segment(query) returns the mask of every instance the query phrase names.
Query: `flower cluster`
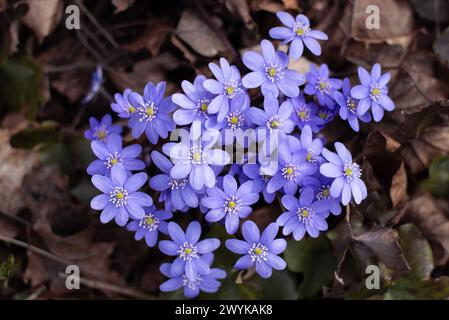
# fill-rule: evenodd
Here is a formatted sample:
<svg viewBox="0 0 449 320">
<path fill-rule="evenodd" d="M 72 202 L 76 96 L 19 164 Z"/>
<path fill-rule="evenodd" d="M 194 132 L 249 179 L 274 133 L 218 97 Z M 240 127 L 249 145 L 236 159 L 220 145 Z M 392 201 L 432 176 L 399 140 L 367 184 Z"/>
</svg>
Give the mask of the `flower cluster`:
<svg viewBox="0 0 449 320">
<path fill-rule="evenodd" d="M 87 169 L 93 183 L 102 193 L 91 200 L 91 208 L 101 210 L 100 219 L 104 224 L 112 220 L 135 233 L 135 240 L 145 239 L 147 245 L 175 258 L 172 262 L 161 264 L 160 271 L 169 279 L 159 286 L 161 291 L 171 291 L 183 288 L 186 297 L 193 298 L 202 292 L 216 292 L 226 274 L 223 270 L 213 268 L 214 252 L 220 245 L 219 239 L 200 240 L 202 229 L 199 221 L 191 221 L 185 231 L 174 221 L 179 213 L 198 208 L 205 226 L 214 223 L 223 224 L 227 234 L 238 236 L 225 241 L 225 248 L 241 256 L 234 265 L 235 270 L 253 268 L 263 278 L 271 277 L 272 269 L 283 270 L 287 263 L 279 256 L 288 246 L 284 238 L 277 239 L 279 231 L 285 236 L 291 235 L 297 241 L 306 236 L 315 237 L 328 229 L 327 217 L 341 214 L 341 205 L 360 204 L 367 195 L 361 169 L 342 142 L 334 142 L 335 152 L 326 149 L 326 141 L 320 131 L 339 114 L 355 132 L 360 130 L 360 122 L 381 121 L 385 111 L 392 111 L 395 105 L 388 96 L 389 73 L 382 74 L 380 64 L 373 65 L 371 73 L 360 67 L 358 73 L 360 83 L 352 88 L 349 79 L 336 79 L 327 65 L 311 65 L 309 73 L 303 74 L 289 68 L 289 59 L 299 59 L 307 48 L 312 54 L 321 55 L 320 41 L 328 38 L 323 32 L 311 29 L 309 19 L 303 15 L 294 16 L 281 11 L 277 15 L 283 25 L 270 30 L 270 36 L 289 45 L 288 54 L 276 48 L 272 42 L 262 39 L 260 52 L 249 51 L 244 54 L 243 63 L 250 71 L 242 76 L 238 68 L 223 58 L 209 66 L 213 79 L 199 74 L 192 82 L 182 81 L 182 92 L 167 96 L 165 83 L 147 83 L 142 94 L 126 89 L 123 93 L 115 95 L 111 108 L 127 125 L 132 138 L 150 142 L 143 148 L 139 143 L 123 147 L 122 128 L 112 124 L 112 117 L 106 114 L 101 121 L 91 118 L 91 127 L 85 134 L 97 159 Z M 284 211 L 262 231 L 251 219 L 252 207 L 260 200 L 271 203 L 277 198 Z M 248 90 L 260 90 L 262 97 L 251 102 Z M 143 171 L 149 166 L 158 172 L 149 178 Z M 159 233 L 171 239 L 159 241 Z M 142 149 L 149 154 L 142 158 Z"/>
</svg>

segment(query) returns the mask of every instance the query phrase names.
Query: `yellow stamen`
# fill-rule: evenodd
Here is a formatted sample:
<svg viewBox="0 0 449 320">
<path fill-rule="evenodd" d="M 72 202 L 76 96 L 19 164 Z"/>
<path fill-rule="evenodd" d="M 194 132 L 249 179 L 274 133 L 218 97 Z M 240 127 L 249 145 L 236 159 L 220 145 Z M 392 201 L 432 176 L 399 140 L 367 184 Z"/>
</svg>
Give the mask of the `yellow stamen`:
<svg viewBox="0 0 449 320">
<path fill-rule="evenodd" d="M 145 223 L 148 225 L 153 225 L 155 221 L 154 220 L 152 217 L 148 217 L 145 219 Z"/>
<path fill-rule="evenodd" d="M 376 96 L 380 94 L 380 89 L 378 88 L 373 88 L 371 92 L 372 94 L 372 95 Z"/>
<path fill-rule="evenodd" d="M 133 113 L 136 112 L 136 108 L 135 108 L 132 106 L 131 105 L 128 109 L 129 113 Z"/>
<path fill-rule="evenodd" d="M 291 167 L 287 168 L 286 173 L 288 175 L 292 175 L 294 171 L 293 168 L 289 168 Z"/>
<path fill-rule="evenodd" d="M 230 86 L 227 86 L 225 89 L 227 94 L 230 95 L 232 95 L 233 94 L 235 90 L 234 87 Z"/>
<path fill-rule="evenodd" d="M 105 139 L 107 135 L 105 131 L 104 130 L 100 130 L 98 133 L 98 136 L 99 140 L 103 140 Z"/>
<path fill-rule="evenodd" d="M 201 110 L 204 112 L 206 112 L 208 107 L 208 104 L 204 103 L 201 105 Z"/>
<path fill-rule="evenodd" d="M 148 107 L 147 109 L 146 107 L 145 113 L 146 111 L 146 115 L 151 116 L 153 116 L 155 114 L 154 109 L 153 107 Z"/>
<path fill-rule="evenodd" d="M 256 248 L 254 251 L 255 254 L 258 255 L 262 254 L 263 250 L 260 248 Z"/>
<path fill-rule="evenodd" d="M 277 72 L 275 68 L 271 67 L 268 69 L 268 72 L 269 76 L 273 77 L 275 76 Z"/>
<path fill-rule="evenodd" d="M 230 120 L 231 124 L 237 124 L 238 122 L 238 118 L 236 116 L 232 116 Z"/>
<path fill-rule="evenodd" d="M 327 88 L 327 83 L 326 82 L 322 82 L 322 80 L 319 84 L 320 89 L 322 89 L 322 90 Z"/>
<path fill-rule="evenodd" d="M 298 113 L 298 117 L 303 120 L 304 119 L 306 118 L 306 112 L 304 111 L 299 111 Z"/>
<path fill-rule="evenodd" d="M 280 124 L 280 122 L 275 120 L 271 122 L 271 128 L 275 128 L 273 129 L 279 128 Z"/>
<path fill-rule="evenodd" d="M 232 209 L 236 207 L 237 203 L 236 205 L 236 202 L 232 201 L 230 201 L 228 205 L 228 207 Z"/>
<path fill-rule="evenodd" d="M 301 211 L 301 215 L 305 218 L 309 217 L 309 213 L 308 210 L 304 209 Z"/>
<path fill-rule="evenodd" d="M 344 170 L 346 176 L 349 176 L 353 174 L 353 170 L 350 168 L 346 168 L 345 171 Z"/>
<path fill-rule="evenodd" d="M 199 152 L 195 152 L 193 155 L 193 159 L 196 161 L 200 161 L 201 159 L 201 153 Z"/>
<path fill-rule="evenodd" d="M 313 153 L 309 152 L 306 157 L 306 160 L 309 161 L 312 159 L 312 154 Z"/>
<path fill-rule="evenodd" d="M 299 29 L 296 30 L 296 34 L 299 36 L 301 36 L 305 34 L 305 33 L 304 29 L 299 28 Z"/>
<path fill-rule="evenodd" d="M 124 194 L 121 192 L 120 192 L 116 194 L 116 198 L 121 200 L 122 199 L 124 198 Z"/>
<path fill-rule="evenodd" d="M 111 165 L 114 165 L 118 163 L 118 160 L 115 158 L 114 158 L 110 161 Z"/>
<path fill-rule="evenodd" d="M 186 252 L 184 253 L 188 255 L 192 253 L 192 249 L 191 248 L 187 248 L 183 251 Z"/>
</svg>

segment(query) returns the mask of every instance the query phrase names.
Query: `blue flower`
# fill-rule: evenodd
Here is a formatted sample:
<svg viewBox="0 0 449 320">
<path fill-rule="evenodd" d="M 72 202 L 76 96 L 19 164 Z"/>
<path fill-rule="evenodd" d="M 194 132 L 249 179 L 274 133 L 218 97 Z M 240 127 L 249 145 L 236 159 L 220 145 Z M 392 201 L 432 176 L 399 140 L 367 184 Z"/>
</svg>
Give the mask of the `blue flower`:
<svg viewBox="0 0 449 320">
<path fill-rule="evenodd" d="M 323 147 L 323 141 L 319 138 L 313 138 L 312 131 L 309 125 L 305 125 L 301 132 L 300 141 L 300 147 L 297 152 L 305 156 L 306 164 L 310 167 L 310 171 L 317 172 L 319 164 L 323 161 L 321 154 Z"/>
<path fill-rule="evenodd" d="M 195 79 L 193 84 L 185 80 L 182 83 L 184 94 L 179 93 L 173 94 L 172 99 L 173 102 L 180 107 L 179 109 L 174 112 L 173 117 L 174 122 L 178 125 L 187 125 L 191 124 L 190 133 L 192 140 L 195 140 L 199 138 L 204 129 L 212 129 L 216 127 L 217 123 L 217 116 L 209 113 L 207 108 L 216 95 L 212 94 L 203 88 L 203 84 L 206 79 L 203 75 L 198 75 Z"/>
<path fill-rule="evenodd" d="M 255 223 L 251 221 L 245 221 L 242 226 L 242 233 L 245 241 L 234 239 L 230 239 L 226 240 L 225 244 L 228 249 L 234 253 L 244 255 L 235 263 L 234 268 L 238 270 L 251 268 L 255 265 L 256 272 L 263 278 L 269 278 L 272 273 L 272 267 L 276 270 L 282 270 L 286 268 L 286 263 L 281 257 L 277 256 L 284 251 L 287 244 L 285 239 L 275 239 L 278 232 L 279 228 L 275 223 L 270 223 L 260 236 L 260 231 Z"/>
<path fill-rule="evenodd" d="M 177 277 L 185 274 L 188 279 L 192 281 L 196 280 L 198 274 L 207 274 L 211 271 L 207 260 L 202 255 L 210 253 L 217 249 L 221 243 L 218 239 L 212 238 L 199 241 L 201 234 L 201 227 L 198 221 L 194 221 L 189 224 L 185 233 L 183 231 L 177 223 L 171 221 L 168 225 L 168 231 L 169 235 L 172 240 L 164 240 L 159 242 L 159 249 L 165 254 L 171 256 L 176 256 L 176 258 L 171 265 L 170 270 L 171 277 Z"/>
<path fill-rule="evenodd" d="M 235 140 L 242 146 L 246 145 L 244 138 L 245 136 L 245 131 L 249 125 L 248 116 L 247 114 L 249 110 L 249 99 L 246 94 L 235 98 L 230 102 L 230 107 L 228 112 L 223 121 L 218 123 L 214 128 L 220 129 L 221 134 L 224 145 L 228 145 L 233 144 Z"/>
<path fill-rule="evenodd" d="M 377 62 L 373 67 L 370 75 L 367 70 L 362 67 L 358 67 L 358 74 L 361 84 L 356 86 L 351 89 L 351 94 L 355 99 L 359 99 L 357 108 L 357 112 L 360 116 L 364 114 L 371 108 L 374 121 L 379 122 L 383 117 L 385 108 L 386 111 L 392 111 L 395 109 L 395 105 L 388 95 L 388 89 L 387 84 L 391 77 L 390 73 L 381 74 L 381 66 Z"/>
<path fill-rule="evenodd" d="M 100 91 L 103 80 L 103 70 L 101 66 L 102 65 L 98 65 L 95 70 L 92 74 L 91 81 L 89 87 L 89 89 L 86 95 L 82 100 L 81 103 L 83 104 L 87 104 L 93 100 L 98 94 Z"/>
<path fill-rule="evenodd" d="M 102 210 L 100 217 L 101 223 L 107 223 L 115 218 L 116 223 L 120 226 L 124 226 L 128 221 L 129 217 L 136 219 L 142 219 L 145 215 L 143 207 L 151 206 L 153 202 L 150 196 L 142 192 L 137 192 L 145 183 L 148 176 L 144 173 L 138 173 L 127 178 L 127 173 L 125 168 L 120 164 L 112 167 L 111 172 L 111 178 L 99 175 L 92 176 L 92 182 L 96 188 L 104 193 L 95 197 L 91 201 L 91 207 L 96 210 Z"/>
<path fill-rule="evenodd" d="M 290 118 L 296 125 L 300 130 L 306 125 L 310 126 L 313 132 L 317 132 L 321 129 L 317 126 L 322 124 L 322 121 L 317 114 L 318 110 L 318 106 L 313 102 L 307 103 L 302 92 L 298 96 L 289 100 L 293 106 L 293 110 Z"/>
<path fill-rule="evenodd" d="M 111 115 L 107 114 L 102 117 L 100 122 L 96 119 L 94 117 L 90 117 L 89 121 L 90 129 L 85 131 L 84 135 L 86 139 L 91 140 L 96 140 L 106 142 L 110 134 L 114 133 L 119 134 L 122 132 L 122 127 L 118 125 L 112 125 L 112 119 Z"/>
<path fill-rule="evenodd" d="M 251 214 L 252 210 L 250 206 L 258 201 L 259 195 L 253 192 L 253 181 L 246 181 L 239 188 L 235 179 L 235 178 L 228 174 L 223 178 L 223 190 L 217 187 L 207 189 L 207 197 L 204 197 L 201 201 L 203 206 L 212 209 L 206 214 L 205 219 L 209 222 L 217 222 L 225 218 L 225 226 L 228 234 L 233 234 L 237 231 L 239 224 L 239 220 L 247 217 Z"/>
<path fill-rule="evenodd" d="M 351 87 L 349 79 L 345 78 L 343 81 L 343 93 L 335 91 L 333 97 L 340 107 L 339 112 L 340 117 L 344 120 L 347 120 L 350 126 L 355 132 L 359 131 L 359 120 L 366 123 L 371 121 L 371 116 L 369 112 L 365 112 L 362 116 L 357 113 L 357 108 L 359 101 L 351 96 Z"/>
<path fill-rule="evenodd" d="M 334 108 L 337 104 L 334 102 L 332 102 L 334 106 L 334 107 L 330 108 L 329 108 L 325 106 L 318 106 L 317 115 L 318 118 L 317 123 L 319 130 L 323 128 L 330 122 L 334 119 L 338 111 L 338 108 Z"/>
<path fill-rule="evenodd" d="M 141 146 L 137 144 L 122 148 L 122 138 L 117 134 L 111 134 L 106 143 L 101 142 L 96 140 L 91 142 L 91 147 L 93 152 L 99 159 L 93 161 L 88 167 L 86 172 L 90 175 L 105 175 L 110 176 L 110 171 L 112 167 L 119 164 L 123 165 L 125 169 L 129 171 L 138 170 L 142 170 L 146 167 L 144 162 L 135 158 L 139 156 L 142 150 Z"/>
<path fill-rule="evenodd" d="M 208 112 L 211 114 L 217 114 L 217 120 L 221 122 L 225 119 L 225 117 L 229 110 L 230 101 L 241 94 L 245 94 L 244 88 L 242 88 L 241 81 L 241 76 L 239 71 L 235 65 L 230 66 L 226 59 L 222 58 L 220 60 L 220 66 L 210 62 L 209 67 L 216 79 L 208 79 L 204 81 L 203 85 L 205 89 L 213 94 L 217 95 L 210 103 L 208 107 Z"/>
<path fill-rule="evenodd" d="M 283 235 L 288 235 L 292 233 L 295 240 L 299 241 L 303 238 L 306 232 L 312 237 L 315 238 L 319 236 L 319 231 L 323 231 L 327 230 L 328 226 L 325 219 L 329 210 L 328 203 L 320 201 L 315 201 L 314 192 L 312 188 L 308 187 L 302 190 L 299 199 L 291 195 L 286 195 L 282 197 L 281 201 L 284 207 L 288 210 L 278 217 L 276 222 L 279 226 L 283 226 Z"/>
<path fill-rule="evenodd" d="M 320 173 L 325 176 L 331 178 L 335 178 L 331 185 L 330 192 L 333 198 L 341 198 L 343 205 L 347 205 L 353 196 L 356 203 L 360 204 L 363 199 L 367 197 L 367 190 L 365 184 L 360 178 L 362 174 L 359 165 L 352 160 L 352 155 L 341 142 L 335 142 L 335 147 L 337 154 L 324 148 L 321 154 L 330 162 L 320 165 Z"/>
<path fill-rule="evenodd" d="M 329 70 L 327 65 L 323 64 L 318 68 L 312 64 L 311 69 L 306 75 L 307 82 L 305 87 L 304 92 L 309 95 L 315 95 L 320 105 L 325 106 L 330 109 L 334 109 L 335 105 L 333 98 L 333 92 L 340 89 L 342 85 L 342 81 L 338 79 L 333 78 L 329 78 Z"/>
<path fill-rule="evenodd" d="M 156 210 L 155 206 L 144 208 L 145 216 L 141 219 L 137 219 L 130 222 L 126 225 L 127 230 L 135 232 L 135 240 L 139 241 L 144 237 L 146 243 L 149 247 L 153 247 L 156 245 L 158 238 L 158 232 L 165 234 L 169 233 L 167 228 L 168 224 L 165 220 L 170 219 L 174 216 L 171 214 L 173 213 L 161 210 Z"/>
<path fill-rule="evenodd" d="M 258 193 L 262 193 L 265 201 L 268 203 L 272 203 L 275 199 L 276 193 L 271 193 L 267 191 L 267 184 L 271 177 L 272 176 L 262 175 L 260 172 L 260 164 L 255 164 L 247 163 L 243 165 L 243 171 L 245 175 L 253 181 L 253 192 Z"/>
<path fill-rule="evenodd" d="M 212 165 L 219 166 L 224 166 L 230 162 L 230 156 L 226 151 L 218 149 L 212 149 L 217 141 L 220 134 L 218 130 L 206 130 L 202 136 L 201 141 L 196 141 L 189 144 L 182 142 L 172 145 L 164 151 L 172 160 L 174 165 L 170 172 L 170 176 L 176 180 L 181 180 L 188 177 L 190 184 L 194 190 L 199 190 L 204 186 L 211 188 L 215 186 L 216 180 L 216 175 L 210 166 Z"/>
<path fill-rule="evenodd" d="M 150 82 L 144 88 L 144 97 L 134 92 L 128 94 L 128 98 L 132 106 L 137 109 L 128 122 L 129 127 L 132 128 L 132 135 L 134 138 L 138 138 L 145 132 L 148 139 L 152 144 L 156 144 L 159 137 L 166 139 L 168 137 L 168 133 L 174 130 L 176 126 L 169 114 L 175 107 L 171 100 L 171 97 L 164 98 L 166 83 L 161 81 L 156 87 Z"/>
<path fill-rule="evenodd" d="M 129 94 L 133 92 L 129 89 L 124 89 L 126 90 L 122 93 L 124 94 L 116 93 L 114 96 L 115 101 L 111 104 L 111 107 L 113 111 L 115 111 L 120 118 L 130 118 L 137 110 L 136 108 L 131 105 L 128 99 Z"/>
<path fill-rule="evenodd" d="M 258 130 L 261 132 L 257 135 L 261 140 L 271 135 L 271 138 L 278 138 L 279 142 L 283 142 L 287 140 L 287 135 L 291 133 L 294 129 L 294 123 L 290 118 L 292 111 L 292 104 L 288 101 L 284 101 L 280 106 L 277 98 L 271 94 L 267 94 L 264 99 L 264 110 L 252 106 L 249 111 L 249 116 L 251 117 L 251 121 L 259 127 Z M 273 148 L 270 145 L 270 150 Z"/>
<path fill-rule="evenodd" d="M 183 288 L 183 293 L 186 298 L 195 298 L 202 291 L 208 293 L 212 293 L 217 292 L 221 284 L 217 279 L 224 279 L 226 276 L 226 272 L 221 269 L 211 267 L 209 273 L 205 274 L 197 274 L 195 279 L 191 280 L 184 274 L 177 276 L 173 276 L 171 272 L 172 263 L 165 263 L 160 266 L 161 273 L 170 279 L 160 285 L 160 290 L 163 292 L 169 292 Z M 205 262 L 210 266 L 213 261 L 213 254 L 205 254 L 203 257 Z"/>
<path fill-rule="evenodd" d="M 286 194 L 292 194 L 296 193 L 298 187 L 302 182 L 303 179 L 315 173 L 317 169 L 306 162 L 307 153 L 296 152 L 292 153 L 289 149 L 290 149 L 287 144 L 280 144 L 278 150 L 278 161 L 271 163 L 263 163 L 261 167 L 261 173 L 273 176 L 268 182 L 267 187 L 268 192 L 273 193 L 282 188 Z"/>
<path fill-rule="evenodd" d="M 179 179 L 175 179 L 170 176 L 170 171 L 172 170 L 173 166 L 172 162 L 158 151 L 152 151 L 151 156 L 154 164 L 163 172 L 150 178 L 149 184 L 152 189 L 161 192 L 159 199 L 160 202 L 164 202 L 166 209 L 171 211 L 172 209 L 184 211 L 186 207 L 195 208 L 198 206 L 198 195 L 191 187 L 187 178 Z"/>
<path fill-rule="evenodd" d="M 289 49 L 289 56 L 293 59 L 298 59 L 303 55 L 304 45 L 314 54 L 318 56 L 321 55 L 321 49 L 320 44 L 315 40 L 327 40 L 328 38 L 326 34 L 317 30 L 311 30 L 309 19 L 304 15 L 300 14 L 296 16 L 295 20 L 292 15 L 282 11 L 276 14 L 279 19 L 286 27 L 277 27 L 273 28 L 268 32 L 273 39 L 285 40 L 281 44 L 286 44 L 291 42 Z"/>
<path fill-rule="evenodd" d="M 341 212 L 340 198 L 335 198 L 331 196 L 330 190 L 331 184 L 333 181 L 333 179 L 324 176 L 318 172 L 317 172 L 316 176 L 308 179 L 304 183 L 304 187 L 311 187 L 314 191 L 315 199 L 320 201 L 327 202 L 327 206 L 330 212 L 334 215 L 339 215 Z"/>
<path fill-rule="evenodd" d="M 283 52 L 275 50 L 271 42 L 267 40 L 262 40 L 261 44 L 262 50 L 262 55 L 252 51 L 245 53 L 243 57 L 243 63 L 252 71 L 243 77 L 242 84 L 247 88 L 256 88 L 260 86 L 263 95 L 272 94 L 276 97 L 279 95 L 279 90 L 288 97 L 296 97 L 299 93 L 299 86 L 304 84 L 305 80 L 304 76 L 296 71 L 287 69 L 289 60 L 287 55 Z"/>
</svg>

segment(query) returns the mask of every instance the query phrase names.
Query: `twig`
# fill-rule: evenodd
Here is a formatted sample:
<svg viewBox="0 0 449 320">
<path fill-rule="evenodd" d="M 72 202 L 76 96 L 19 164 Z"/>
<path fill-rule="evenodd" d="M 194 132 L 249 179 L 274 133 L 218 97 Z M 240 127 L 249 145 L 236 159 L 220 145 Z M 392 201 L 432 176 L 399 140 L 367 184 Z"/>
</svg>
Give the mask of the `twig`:
<svg viewBox="0 0 449 320">
<path fill-rule="evenodd" d="M 115 285 L 99 281 L 80 277 L 80 283 L 90 288 L 95 289 L 111 292 L 132 297 L 138 299 L 153 300 L 156 298 L 154 297 L 135 290 Z M 60 272 L 58 275 L 60 278 L 66 280 L 67 274 Z"/>
<path fill-rule="evenodd" d="M 29 295 L 25 300 L 35 300 L 46 290 L 46 286 L 45 285 L 41 285 L 38 289 Z"/>
</svg>

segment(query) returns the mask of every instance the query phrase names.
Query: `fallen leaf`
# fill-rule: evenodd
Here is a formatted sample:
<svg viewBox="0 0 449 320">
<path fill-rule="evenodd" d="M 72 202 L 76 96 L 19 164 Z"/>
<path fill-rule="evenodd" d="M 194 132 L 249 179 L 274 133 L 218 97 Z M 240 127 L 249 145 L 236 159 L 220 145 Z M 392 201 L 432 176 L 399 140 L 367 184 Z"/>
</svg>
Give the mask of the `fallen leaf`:
<svg viewBox="0 0 449 320">
<path fill-rule="evenodd" d="M 426 192 L 417 194 L 410 200 L 406 209 L 405 216 L 406 219 L 416 225 L 425 237 L 429 240 L 433 250 L 436 265 L 444 265 L 449 259 L 449 206 L 447 201 L 436 199 L 431 194 Z"/>
<path fill-rule="evenodd" d="M 433 48 L 434 51 L 443 65 L 447 67 L 449 66 L 449 27 L 444 30 L 444 32 L 439 35 L 434 43 Z"/>
<path fill-rule="evenodd" d="M 123 46 L 130 51 L 135 53 L 143 49 L 147 49 L 153 57 L 158 55 L 161 47 L 165 41 L 167 37 L 173 30 L 170 24 L 164 19 L 156 19 L 151 20 L 148 24 L 143 33 L 137 38 L 130 43 Z"/>
<path fill-rule="evenodd" d="M 207 23 L 197 16 L 197 14 L 190 10 L 185 10 L 182 15 L 176 30 L 176 35 L 198 53 L 209 58 L 217 56 L 218 54 L 226 51 L 226 47 L 222 40 L 217 35 L 209 26 Z"/>
<path fill-rule="evenodd" d="M 405 170 L 404 163 L 401 163 L 401 165 L 397 172 L 394 175 L 392 179 L 390 190 L 390 195 L 393 206 L 394 209 L 396 207 L 401 203 L 408 199 L 407 188 L 407 174 Z"/>
<path fill-rule="evenodd" d="M 286 10 L 297 10 L 299 9 L 298 0 L 282 0 L 283 3 Z"/>
<path fill-rule="evenodd" d="M 47 35 L 49 35 L 59 22 L 62 16 L 63 2 L 59 0 L 43 0 L 37 1 L 29 0 L 24 2 L 28 5 L 28 10 L 26 14 L 22 19 L 22 22 L 35 32 L 41 42 Z"/>
<path fill-rule="evenodd" d="M 250 14 L 250 12 L 248 4 L 246 0 L 225 0 L 225 4 L 228 10 L 235 15 L 239 16 L 245 24 L 246 27 L 251 30 L 255 27 L 255 24 Z"/>
<path fill-rule="evenodd" d="M 114 13 L 117 14 L 124 11 L 125 11 L 134 4 L 135 0 L 112 0 L 112 4 L 116 7 L 116 11 L 115 9 Z"/>
<path fill-rule="evenodd" d="M 430 21 L 434 21 L 438 23 L 443 23 L 449 21 L 449 2 L 442 0 L 410 0 L 411 4 L 413 5 L 414 9 L 418 14 L 421 17 Z"/>
</svg>

